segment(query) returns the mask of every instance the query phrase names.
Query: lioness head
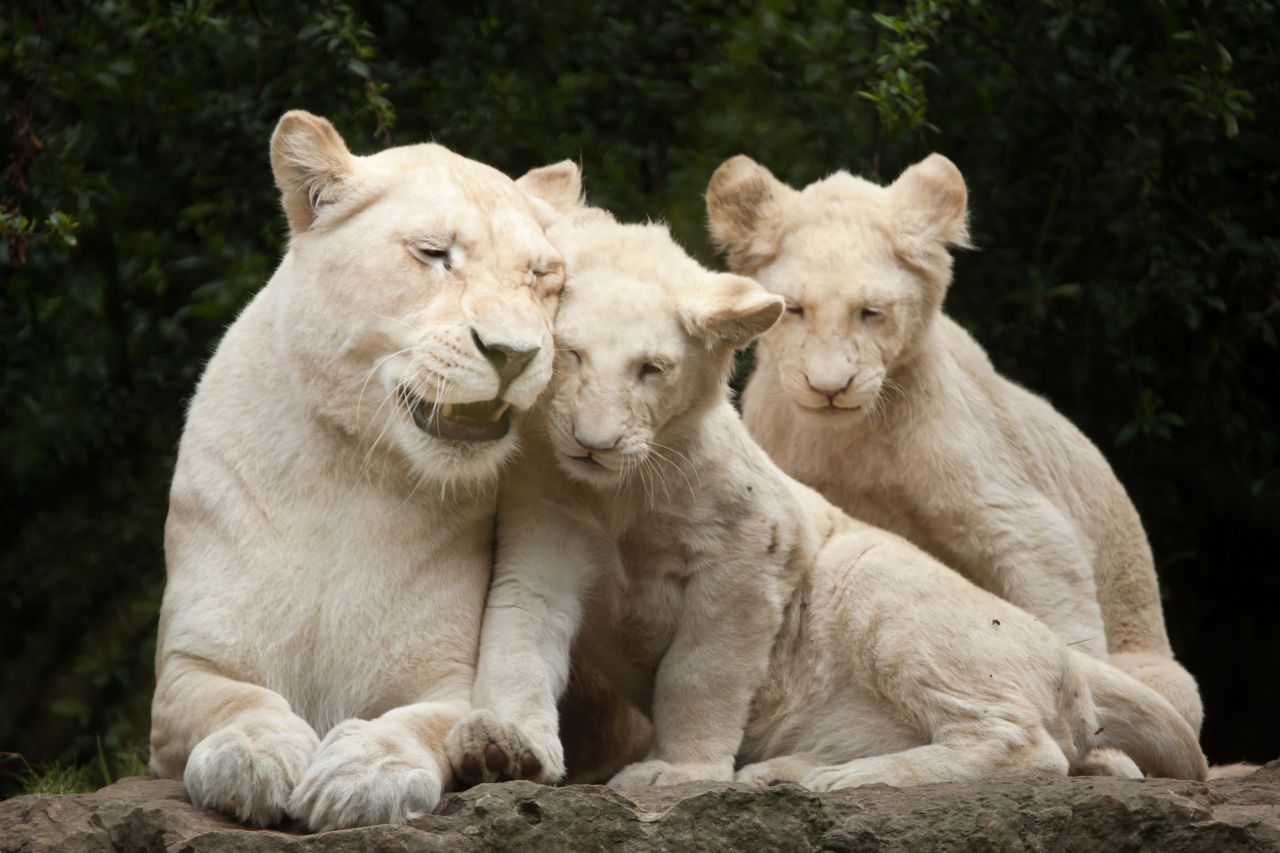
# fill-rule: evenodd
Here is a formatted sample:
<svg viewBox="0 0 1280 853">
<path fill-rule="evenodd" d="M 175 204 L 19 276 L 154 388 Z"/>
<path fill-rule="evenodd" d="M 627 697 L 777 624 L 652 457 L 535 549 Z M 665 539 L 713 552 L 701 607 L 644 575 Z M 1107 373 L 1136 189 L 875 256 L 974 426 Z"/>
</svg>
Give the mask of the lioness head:
<svg viewBox="0 0 1280 853">
<path fill-rule="evenodd" d="M 723 399 L 732 352 L 770 327 L 782 313 L 784 302 L 747 277 L 707 271 L 688 256 L 661 225 L 620 225 L 601 212 L 589 211 L 576 222 L 551 232 L 564 253 L 572 274 L 563 294 L 555 328 L 558 347 L 555 382 L 547 408 L 549 433 L 565 473 L 594 486 L 617 486 L 641 471 L 651 456 L 674 463 L 671 435 L 699 411 Z"/>
<path fill-rule="evenodd" d="M 957 167 L 936 153 L 904 171 L 894 183 L 884 188 L 841 171 L 798 191 L 778 181 L 766 168 L 741 155 L 722 163 L 711 179 L 706 199 L 713 242 L 726 253 L 731 269 L 757 278 L 766 288 L 786 298 L 787 317 L 762 339 L 786 394 L 803 410 L 825 417 L 860 417 L 875 409 L 886 379 L 913 357 L 919 339 L 938 312 L 951 276 L 952 260 L 947 247 L 967 245 L 965 184 Z"/>
<path fill-rule="evenodd" d="M 298 110 L 284 114 L 271 140 L 271 162 L 290 226 L 289 251 L 276 278 L 283 290 L 276 332 L 296 369 L 296 385 L 319 415 L 361 440 L 370 452 L 390 449 L 401 454 L 420 475 L 453 481 L 491 475 L 514 447 L 514 423 L 533 404 L 550 378 L 553 355 L 551 325 L 564 277 L 564 262 L 543 232 L 578 200 L 581 179 L 576 165 L 565 162 L 533 171 L 516 182 L 491 168 L 433 144 L 397 147 L 369 156 L 353 156 L 329 121 Z"/>
</svg>

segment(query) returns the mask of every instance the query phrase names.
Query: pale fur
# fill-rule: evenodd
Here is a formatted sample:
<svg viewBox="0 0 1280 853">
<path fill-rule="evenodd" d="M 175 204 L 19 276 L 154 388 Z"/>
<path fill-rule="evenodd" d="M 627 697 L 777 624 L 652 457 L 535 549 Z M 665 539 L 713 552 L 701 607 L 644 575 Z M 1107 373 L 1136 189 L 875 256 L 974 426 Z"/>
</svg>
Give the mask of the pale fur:
<svg viewBox="0 0 1280 853">
<path fill-rule="evenodd" d="M 745 156 L 724 162 L 711 180 L 707 198 L 711 235 L 736 271 L 751 275 L 788 302 L 788 315 L 762 338 L 742 404 L 746 427 L 780 467 L 854 516 L 900 534 L 975 582 L 1042 619 L 1073 647 L 1113 662 L 1166 697 L 1198 732 L 1203 711 L 1195 680 L 1174 660 L 1167 636 L 1151 552 L 1137 512 L 1104 457 L 1091 442 L 1049 403 L 997 374 L 981 347 L 940 309 L 953 272 L 948 246 L 967 245 L 965 184 L 954 164 L 933 154 L 885 188 L 841 172 L 796 192 Z"/>
<path fill-rule="evenodd" d="M 578 169 L 569 162 L 533 172 L 518 185 L 496 171 L 435 145 L 403 146 L 365 157 L 353 157 L 329 122 L 301 111 L 284 115 L 272 139 L 271 158 L 292 235 L 278 270 L 228 330 L 199 383 L 181 440 L 166 528 L 167 583 L 161 611 L 151 738 L 153 773 L 183 779 L 193 802 L 263 825 L 293 814 L 313 830 L 404 820 L 433 808 L 452 777 L 441 745 L 451 726 L 469 709 L 482 608 L 489 580 L 497 474 L 516 447 L 515 429 L 500 440 L 471 444 L 435 439 L 414 425 L 399 388 L 441 405 L 502 397 L 522 412 L 532 405 L 552 373 L 551 318 L 563 278 L 561 259 L 543 231 L 578 194 Z M 473 330 L 488 343 L 542 348 L 526 369 L 503 388 L 493 367 L 472 341 Z M 424 241 L 449 253 L 448 263 L 421 250 Z"/>
<path fill-rule="evenodd" d="M 1122 671 L 1071 649 L 1040 621 L 967 581 L 898 536 L 848 517 L 814 491 L 785 475 L 750 437 L 728 400 L 726 380 L 733 350 L 775 322 L 783 303 L 746 278 L 706 272 L 684 254 L 661 226 L 623 226 L 599 219 L 552 230 L 572 272 L 556 322 L 559 355 L 551 391 L 503 490 L 494 581 L 485 615 L 473 711 L 448 737 L 455 772 L 487 780 L 525 775 L 554 780 L 564 772 L 557 740 L 556 698 L 564 689 L 571 656 L 610 676 L 654 720 L 655 740 L 647 759 L 621 771 L 611 785 L 672 784 L 690 780 L 795 781 L 817 790 L 880 782 L 901 785 L 1033 772 L 1097 771 L 1112 747 L 1123 751 L 1112 767 L 1135 773 L 1129 755 L 1148 773 L 1203 778 L 1206 768 L 1193 731 L 1166 701 Z"/>
</svg>

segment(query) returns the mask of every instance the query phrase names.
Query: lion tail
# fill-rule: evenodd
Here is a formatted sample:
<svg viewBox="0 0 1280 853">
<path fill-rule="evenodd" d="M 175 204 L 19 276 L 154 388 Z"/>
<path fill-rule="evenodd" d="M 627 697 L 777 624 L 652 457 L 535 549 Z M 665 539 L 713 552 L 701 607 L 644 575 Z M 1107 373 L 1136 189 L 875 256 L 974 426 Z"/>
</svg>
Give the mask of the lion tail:
<svg viewBox="0 0 1280 853">
<path fill-rule="evenodd" d="M 1074 650 L 1071 654 L 1087 679 L 1097 712 L 1099 727 L 1092 737 L 1092 748 L 1116 748 L 1128 755 L 1146 775 L 1204 781 L 1208 775 L 1208 765 L 1195 733 L 1187 722 L 1164 697 L 1114 666 Z"/>
</svg>

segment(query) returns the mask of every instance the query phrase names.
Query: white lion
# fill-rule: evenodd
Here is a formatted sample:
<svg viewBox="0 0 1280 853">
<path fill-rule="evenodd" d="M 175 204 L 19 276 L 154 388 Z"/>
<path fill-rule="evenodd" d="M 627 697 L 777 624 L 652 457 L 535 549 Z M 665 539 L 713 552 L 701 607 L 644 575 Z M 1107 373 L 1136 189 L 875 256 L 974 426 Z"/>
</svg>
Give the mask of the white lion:
<svg viewBox="0 0 1280 853">
<path fill-rule="evenodd" d="M 519 182 L 437 145 L 403 146 L 365 157 L 354 157 L 328 121 L 297 110 L 283 116 L 271 140 L 271 160 L 291 230 L 289 248 L 275 274 L 229 329 L 200 381 L 181 441 L 166 528 L 167 585 L 161 611 L 152 725 L 152 771 L 183 779 L 191 800 L 261 826 L 292 813 L 314 829 L 404 820 L 433 808 L 451 777 L 442 739 L 469 707 L 481 615 L 490 576 L 497 473 L 516 447 L 518 426 L 552 374 L 551 319 L 563 280 L 563 263 L 543 231 L 579 194 L 579 170 L 568 162 L 532 172 Z"/>
<path fill-rule="evenodd" d="M 572 653 L 614 679 L 654 719 L 655 741 L 648 759 L 624 769 L 610 784 L 672 784 L 688 780 L 795 781 L 819 790 L 879 782 L 903 785 L 1037 771 L 1065 773 L 1099 748 L 1123 749 L 1146 773 L 1203 779 L 1206 765 L 1192 729 L 1164 698 L 1110 665 L 1071 649 L 1039 620 L 975 586 L 904 540 L 845 515 L 809 488 L 783 474 L 748 434 L 728 399 L 726 382 L 733 351 L 776 322 L 784 304 L 748 278 L 707 272 L 685 255 L 661 226 L 623 226 L 597 214 L 551 231 L 571 271 L 556 322 L 557 375 L 502 496 L 494 582 L 485 615 L 473 709 L 445 742 L 456 773 L 468 782 L 525 776 L 555 781 L 564 771 L 557 738 L 556 699 L 564 687 Z M 1121 755 L 1111 764 L 1138 773 Z"/>
<path fill-rule="evenodd" d="M 760 341 L 757 367 L 742 398 L 746 427 L 780 467 L 854 516 L 898 533 L 983 587 L 1038 616 L 1075 648 L 1108 659 L 1166 697 L 1198 732 L 1203 711 L 1195 680 L 1174 660 L 1167 636 L 1151 552 L 1138 514 L 1106 460 L 1092 443 L 1047 402 L 998 375 L 978 344 L 940 310 L 953 270 L 948 247 L 966 245 L 966 185 L 954 164 L 933 154 L 885 188 L 841 172 L 796 192 L 746 156 L 729 159 L 714 173 L 707 196 L 711 235 L 736 272 L 754 276 L 769 290 L 786 298 L 788 315 Z"/>
</svg>

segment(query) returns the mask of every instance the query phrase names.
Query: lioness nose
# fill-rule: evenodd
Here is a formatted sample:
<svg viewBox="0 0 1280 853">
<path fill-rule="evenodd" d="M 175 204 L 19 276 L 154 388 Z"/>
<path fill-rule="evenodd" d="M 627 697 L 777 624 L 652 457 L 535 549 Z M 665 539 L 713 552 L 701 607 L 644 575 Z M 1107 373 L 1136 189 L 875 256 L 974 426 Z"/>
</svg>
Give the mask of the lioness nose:
<svg viewBox="0 0 1280 853">
<path fill-rule="evenodd" d="M 486 342 L 476 330 L 472 329 L 472 339 L 477 348 L 493 366 L 500 380 L 504 385 L 513 380 L 523 372 L 539 351 L 540 346 L 522 347 L 504 343 Z"/>
</svg>

